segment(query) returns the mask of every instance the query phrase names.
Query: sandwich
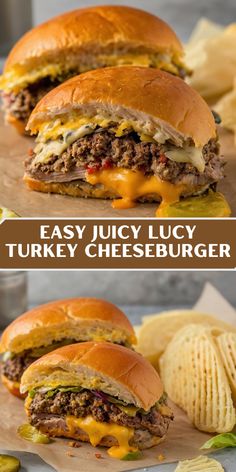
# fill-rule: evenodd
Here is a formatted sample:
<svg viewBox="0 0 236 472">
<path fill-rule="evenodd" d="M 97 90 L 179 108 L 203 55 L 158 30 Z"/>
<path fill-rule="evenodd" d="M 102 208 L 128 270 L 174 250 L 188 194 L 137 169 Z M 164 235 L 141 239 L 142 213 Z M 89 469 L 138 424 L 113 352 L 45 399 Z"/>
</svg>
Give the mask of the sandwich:
<svg viewBox="0 0 236 472">
<path fill-rule="evenodd" d="M 133 207 L 136 201 L 162 201 L 157 214 L 161 217 L 166 206 L 176 203 L 183 197 L 199 195 L 211 189 L 215 190 L 216 184 L 224 177 L 224 163 L 220 156 L 219 144 L 213 115 L 203 99 L 181 79 L 158 69 L 128 66 L 99 69 L 82 74 L 67 81 L 47 94 L 38 104 L 31 115 L 27 127 L 31 133 L 37 135 L 35 148 L 31 150 L 25 164 L 26 170 L 24 179 L 29 188 L 39 191 L 71 195 L 77 197 L 109 198 L 114 200 L 112 206 L 119 209 Z M 197 206 L 193 216 L 199 216 Z M 222 206 L 228 210 L 227 203 Z"/>
<path fill-rule="evenodd" d="M 149 448 L 160 443 L 165 437 L 170 423 L 173 418 L 172 410 L 168 407 L 161 381 L 157 373 L 150 363 L 139 354 L 125 347 L 105 342 L 98 343 L 92 342 L 87 342 L 63 347 L 42 357 L 29 366 L 22 376 L 21 387 L 22 394 L 28 394 L 25 403 L 25 407 L 29 422 L 41 432 L 53 437 L 65 437 L 88 442 L 95 446 L 99 445 L 109 447 L 108 453 L 111 457 L 120 459 L 135 458 L 141 449 Z"/>
<path fill-rule="evenodd" d="M 0 347 L 0 351 L 3 355 L 2 370 L 2 382 L 12 394 L 21 397 L 19 389 L 21 377 L 25 369 L 38 358 L 45 354 L 61 346 L 90 340 L 97 341 L 105 341 L 122 345 L 129 347 L 136 343 L 135 335 L 131 324 L 123 312 L 114 305 L 104 300 L 92 298 L 75 298 L 51 302 L 37 307 L 25 313 L 12 322 L 4 331 L 1 338 Z"/>
<path fill-rule="evenodd" d="M 7 121 L 16 126 L 19 132 L 24 132 L 25 125 L 31 112 L 37 103 L 48 91 L 67 79 L 83 72 L 102 67 L 111 66 L 119 66 L 125 64 L 138 65 L 163 69 L 182 77 L 188 73 L 183 61 L 183 47 L 172 29 L 163 21 L 157 17 L 147 12 L 126 6 L 110 6 L 93 7 L 75 10 L 54 18 L 36 27 L 24 35 L 13 48 L 8 56 L 0 82 L 0 88 L 3 92 L 3 100 Z"/>
</svg>

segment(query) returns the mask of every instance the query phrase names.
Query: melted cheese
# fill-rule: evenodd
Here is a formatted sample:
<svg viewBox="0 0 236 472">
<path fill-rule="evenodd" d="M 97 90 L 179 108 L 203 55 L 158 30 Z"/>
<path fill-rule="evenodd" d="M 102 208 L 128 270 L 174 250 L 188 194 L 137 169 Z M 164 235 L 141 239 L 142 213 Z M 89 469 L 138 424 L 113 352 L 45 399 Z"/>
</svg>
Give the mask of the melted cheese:
<svg viewBox="0 0 236 472">
<path fill-rule="evenodd" d="M 30 84 L 34 83 L 40 79 L 49 76 L 53 78 L 57 77 L 61 73 L 62 67 L 58 64 L 52 64 L 22 73 L 20 66 L 16 66 L 1 76 L 0 77 L 0 89 L 6 91 L 6 92 L 14 90 L 15 93 L 17 93 L 21 90 L 26 87 Z"/>
<path fill-rule="evenodd" d="M 113 208 L 125 209 L 134 207 L 136 200 L 147 195 L 155 194 L 161 196 L 162 202 L 155 216 L 159 216 L 159 212 L 163 206 L 172 203 L 179 201 L 181 195 L 185 189 L 184 185 L 175 185 L 162 180 L 155 176 L 146 177 L 141 171 L 132 171 L 128 169 L 115 169 L 110 169 L 104 170 L 91 174 L 86 173 L 86 178 L 87 182 L 93 185 L 102 184 L 104 188 L 119 195 L 122 198 L 114 200 L 112 204 Z"/>
<path fill-rule="evenodd" d="M 176 65 L 168 54 L 157 54 L 153 55 L 147 54 L 129 54 L 119 55 L 114 54 L 110 55 L 98 55 L 97 57 L 91 58 L 91 65 L 80 63 L 76 65 L 78 68 L 77 73 L 86 72 L 92 68 L 96 68 L 104 66 L 117 66 L 128 65 L 150 67 L 150 66 L 165 70 L 174 74 L 178 75 L 178 69 Z M 28 86 L 28 84 L 34 83 L 44 77 L 50 76 L 51 77 L 56 77 L 64 71 L 64 64 L 54 63 L 32 69 L 29 68 L 29 64 L 27 70 L 25 65 L 17 64 L 0 77 L 0 89 L 7 91 L 14 90 L 16 93 L 22 89 Z M 176 57 L 175 62 L 177 63 Z"/>
<path fill-rule="evenodd" d="M 118 442 L 118 446 L 114 446 L 109 449 L 108 453 L 111 457 L 116 458 L 122 459 L 125 455 L 132 451 L 138 450 L 136 448 L 132 448 L 129 444 L 130 439 L 134 436 L 134 430 L 130 428 L 122 426 L 112 423 L 104 423 L 95 421 L 92 416 L 88 416 L 84 418 L 77 418 L 73 416 L 66 416 L 66 423 L 70 433 L 73 436 L 77 429 L 80 429 L 86 433 L 89 437 L 90 442 L 94 447 L 98 445 L 104 437 L 111 436 L 115 438 Z"/>
<path fill-rule="evenodd" d="M 192 146 L 188 146 L 183 148 L 179 148 L 173 147 L 165 151 L 165 155 L 171 160 L 175 161 L 176 162 L 182 162 L 191 163 L 200 173 L 204 172 L 205 166 L 205 162 L 202 151 L 202 148 L 196 148 Z"/>
</svg>

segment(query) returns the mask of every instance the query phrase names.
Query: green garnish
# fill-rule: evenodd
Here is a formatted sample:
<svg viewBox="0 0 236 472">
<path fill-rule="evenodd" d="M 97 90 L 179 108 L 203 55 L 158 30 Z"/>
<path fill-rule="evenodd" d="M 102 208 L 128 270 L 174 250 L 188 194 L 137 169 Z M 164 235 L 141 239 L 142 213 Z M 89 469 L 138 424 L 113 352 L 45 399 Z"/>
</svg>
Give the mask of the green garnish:
<svg viewBox="0 0 236 472">
<path fill-rule="evenodd" d="M 124 460 L 129 461 L 141 459 L 142 456 L 142 452 L 139 450 L 135 451 L 131 451 L 124 456 L 121 460 Z"/>
<path fill-rule="evenodd" d="M 236 434 L 232 433 L 223 433 L 218 435 L 217 435 L 208 440 L 206 443 L 205 442 L 201 448 L 202 449 L 217 449 L 231 447 L 236 447 Z"/>
<path fill-rule="evenodd" d="M 28 441 L 30 441 L 34 443 L 46 444 L 51 442 L 50 438 L 46 435 L 37 430 L 35 427 L 29 424 L 23 424 L 17 429 L 17 433 L 18 433 L 20 437 Z"/>
<path fill-rule="evenodd" d="M 61 392 L 70 392 L 77 393 L 81 391 L 83 389 L 80 387 L 57 387 L 59 388 L 52 389 L 47 391 L 45 395 L 46 395 L 47 398 L 49 398 L 55 395 L 56 393 Z"/>
<path fill-rule="evenodd" d="M 8 455 L 0 455 L 0 471 L 3 472 L 18 472 L 21 466 L 20 462 L 16 457 Z"/>
</svg>

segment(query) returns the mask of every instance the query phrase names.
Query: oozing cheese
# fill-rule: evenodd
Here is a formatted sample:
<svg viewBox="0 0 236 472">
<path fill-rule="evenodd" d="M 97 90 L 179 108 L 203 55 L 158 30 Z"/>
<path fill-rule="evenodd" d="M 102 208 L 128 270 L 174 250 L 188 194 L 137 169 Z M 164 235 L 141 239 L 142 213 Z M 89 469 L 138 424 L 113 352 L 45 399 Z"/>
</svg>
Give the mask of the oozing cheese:
<svg viewBox="0 0 236 472">
<path fill-rule="evenodd" d="M 134 207 L 137 199 L 148 195 L 158 195 L 161 197 L 162 201 L 161 205 L 157 211 L 156 215 L 158 216 L 159 209 L 165 205 L 179 201 L 180 196 L 186 187 L 184 185 L 172 184 L 169 182 L 163 181 L 154 175 L 150 176 L 145 176 L 141 171 L 132 171 L 128 169 L 116 168 L 114 169 L 109 169 L 96 172 L 92 174 L 87 173 L 86 178 L 87 182 L 93 185 L 100 184 L 104 185 L 104 188 L 119 195 L 121 198 L 113 201 L 112 207 L 122 209 Z"/>
<path fill-rule="evenodd" d="M 134 436 L 134 429 L 122 426 L 112 423 L 104 423 L 95 421 L 92 416 L 88 416 L 84 418 L 77 418 L 73 416 L 67 416 L 66 421 L 67 427 L 72 435 L 72 438 L 77 429 L 80 429 L 86 433 L 89 437 L 89 441 L 94 447 L 98 445 L 104 437 L 109 436 L 114 437 L 117 441 L 119 445 L 111 447 L 108 451 L 108 454 L 112 457 L 121 459 L 128 453 L 137 449 L 131 447 L 129 444 L 130 439 Z"/>
</svg>

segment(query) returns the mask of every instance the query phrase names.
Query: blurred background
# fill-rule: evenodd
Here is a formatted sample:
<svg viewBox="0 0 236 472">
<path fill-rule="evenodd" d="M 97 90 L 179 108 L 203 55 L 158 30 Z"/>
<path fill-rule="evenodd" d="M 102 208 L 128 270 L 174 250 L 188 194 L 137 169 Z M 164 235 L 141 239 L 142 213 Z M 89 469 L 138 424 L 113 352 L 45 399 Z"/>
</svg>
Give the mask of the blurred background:
<svg viewBox="0 0 236 472">
<path fill-rule="evenodd" d="M 101 4 L 111 4 L 128 5 L 133 6 L 147 10 L 161 17 L 171 25 L 182 40 L 186 41 L 199 18 L 206 17 L 216 22 L 223 24 L 227 24 L 236 20 L 236 0 L 147 0 L 129 0 L 125 1 L 119 0 L 92 0 L 88 1 L 78 0 L 0 0 L 0 56 L 5 56 L 18 38 L 26 31 L 32 27 L 60 13 L 77 8 Z"/>
<path fill-rule="evenodd" d="M 80 271 L 32 271 L 28 272 L 20 271 L 0 271 L 0 328 L 4 327 L 17 316 L 28 308 L 57 299 L 83 296 L 104 298 L 118 305 L 125 310 L 134 324 L 138 323 L 141 315 L 173 308 L 185 308 L 192 307 L 199 297 L 206 282 L 211 282 L 232 305 L 236 306 L 236 272 L 185 271 Z"/>
</svg>

